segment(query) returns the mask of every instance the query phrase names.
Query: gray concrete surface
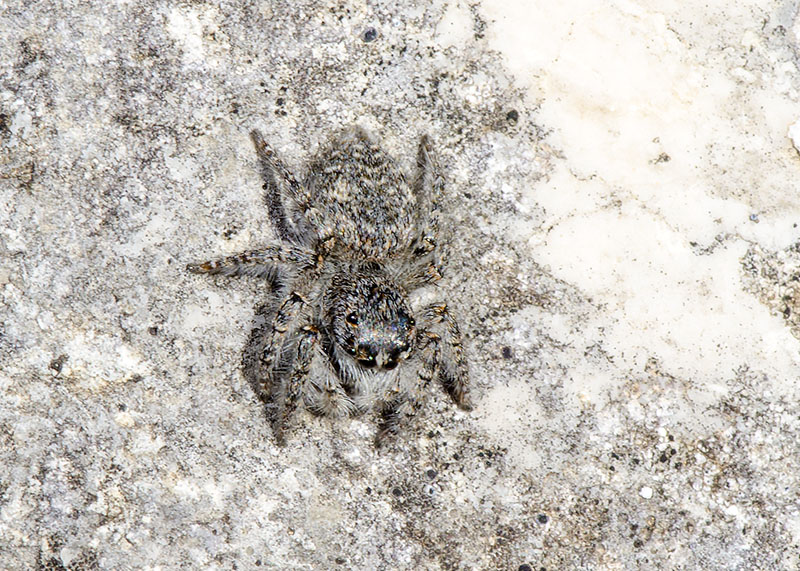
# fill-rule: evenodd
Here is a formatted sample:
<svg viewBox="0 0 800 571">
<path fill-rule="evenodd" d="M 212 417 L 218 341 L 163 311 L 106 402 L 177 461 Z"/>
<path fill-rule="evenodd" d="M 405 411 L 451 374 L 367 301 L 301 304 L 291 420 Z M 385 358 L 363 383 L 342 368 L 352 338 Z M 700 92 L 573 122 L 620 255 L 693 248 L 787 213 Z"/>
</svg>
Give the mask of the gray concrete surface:
<svg viewBox="0 0 800 571">
<path fill-rule="evenodd" d="M 627 350 L 605 336 L 613 327 L 605 297 L 555 273 L 533 253 L 529 240 L 548 240 L 547 211 L 525 195 L 568 162 L 538 112 L 542 100 L 529 95 L 486 41 L 493 24 L 478 5 L 461 5 L 456 18 L 447 2 L 278 2 L 174 3 L 146 0 L 109 3 L 9 2 L 0 5 L 0 569 L 794 569 L 800 567 L 800 413 L 791 366 L 776 374 L 768 360 L 729 358 L 713 379 L 684 375 L 658 354 L 636 366 L 616 357 Z M 272 238 L 248 131 L 257 127 L 297 171 L 329 135 L 352 123 L 366 127 L 410 169 L 420 133 L 435 139 L 448 180 L 449 266 L 437 295 L 449 300 L 461 316 L 473 377 L 476 411 L 462 413 L 435 390 L 423 412 L 393 445 L 377 452 L 372 445 L 375 422 L 369 418 L 333 421 L 302 413 L 286 448 L 276 447 L 261 405 L 242 373 L 242 352 L 267 291 L 256 279 L 214 280 L 186 274 L 184 264 L 261 245 Z M 794 355 L 797 330 L 793 299 L 797 250 L 765 241 L 734 251 L 738 292 L 753 299 L 753 311 L 786 333 L 775 342 Z M 689 263 L 703 263 L 713 244 L 700 244 Z M 790 9 L 770 6 L 774 17 L 791 18 Z M 797 197 L 789 198 L 783 212 L 796 213 Z M 443 24 L 460 26 L 457 44 Z"/>
</svg>

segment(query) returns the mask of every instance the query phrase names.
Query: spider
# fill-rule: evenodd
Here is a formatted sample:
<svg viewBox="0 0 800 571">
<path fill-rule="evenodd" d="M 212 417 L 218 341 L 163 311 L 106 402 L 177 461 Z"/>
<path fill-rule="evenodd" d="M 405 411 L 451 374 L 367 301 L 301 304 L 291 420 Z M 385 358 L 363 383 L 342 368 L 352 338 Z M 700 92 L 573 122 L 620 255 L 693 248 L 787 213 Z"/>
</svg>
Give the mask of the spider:
<svg viewBox="0 0 800 571">
<path fill-rule="evenodd" d="M 292 417 L 301 402 L 312 412 L 323 415 L 360 414 L 375 410 L 380 421 L 375 444 L 396 433 L 403 417 L 417 412 L 430 382 L 436 378 L 460 409 L 471 410 L 467 370 L 459 327 L 445 303 L 435 303 L 413 310 L 408 293 L 441 279 L 437 247 L 438 203 L 443 185 L 428 136 L 423 136 L 418 147 L 416 176 L 410 184 L 396 163 L 360 128 L 351 128 L 335 139 L 316 156 L 302 182 L 292 175 L 257 131 L 251 133 L 263 176 L 269 217 L 280 242 L 221 259 L 186 266 L 192 273 L 230 276 L 253 276 L 266 279 L 279 296 L 266 328 L 267 336 L 258 356 L 261 395 L 268 395 L 274 406 L 273 428 L 277 442 L 283 446 Z"/>
</svg>

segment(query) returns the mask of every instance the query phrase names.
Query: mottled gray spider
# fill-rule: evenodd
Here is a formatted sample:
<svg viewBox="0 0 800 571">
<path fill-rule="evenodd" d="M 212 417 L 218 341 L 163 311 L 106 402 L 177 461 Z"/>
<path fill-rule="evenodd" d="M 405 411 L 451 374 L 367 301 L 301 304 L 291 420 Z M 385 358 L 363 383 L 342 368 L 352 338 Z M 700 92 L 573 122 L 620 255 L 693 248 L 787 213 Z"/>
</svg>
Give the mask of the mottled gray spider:
<svg viewBox="0 0 800 571">
<path fill-rule="evenodd" d="M 457 404 L 470 411 L 467 370 L 458 325 L 444 303 L 431 304 L 413 312 L 408 293 L 440 279 L 437 245 L 438 201 L 443 186 L 427 136 L 421 139 L 417 157 L 418 174 L 410 185 L 396 163 L 358 127 L 338 138 L 313 161 L 302 183 L 289 172 L 257 131 L 250 133 L 260 160 L 269 215 L 281 243 L 218 260 L 186 266 L 192 272 L 230 276 L 249 275 L 268 279 L 282 295 L 267 326 L 267 338 L 258 357 L 263 377 L 261 389 L 277 407 L 274 428 L 277 441 L 283 445 L 288 424 L 301 399 L 310 411 L 320 414 L 360 414 L 376 408 L 381 420 L 376 442 L 397 431 L 399 418 L 418 409 L 429 381 L 436 377 Z M 419 362 L 416 371 L 397 365 L 413 359 Z"/>
</svg>

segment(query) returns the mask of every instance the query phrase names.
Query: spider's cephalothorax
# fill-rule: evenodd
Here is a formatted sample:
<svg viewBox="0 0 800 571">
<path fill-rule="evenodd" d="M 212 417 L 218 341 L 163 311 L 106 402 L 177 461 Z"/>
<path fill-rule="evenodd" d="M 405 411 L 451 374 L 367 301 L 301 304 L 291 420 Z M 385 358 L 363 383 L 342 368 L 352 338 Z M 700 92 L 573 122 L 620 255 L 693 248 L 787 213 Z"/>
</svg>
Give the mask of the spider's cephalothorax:
<svg viewBox="0 0 800 571">
<path fill-rule="evenodd" d="M 194 273 L 258 276 L 282 285 L 259 357 L 263 391 L 277 407 L 274 428 L 279 443 L 301 399 L 310 410 L 321 414 L 360 413 L 376 408 L 382 420 L 377 442 L 396 431 L 399 419 L 419 407 L 429 382 L 436 377 L 460 408 L 470 409 L 467 373 L 458 326 L 443 302 L 412 310 L 407 293 L 440 279 L 436 246 L 438 223 L 438 201 L 442 186 L 427 136 L 421 139 L 417 160 L 418 174 L 410 185 L 392 159 L 370 140 L 361 129 L 348 130 L 313 161 L 306 177 L 298 182 L 279 160 L 257 131 L 252 133 L 264 176 L 268 211 L 280 243 L 222 259 L 187 266 Z M 416 362 L 416 368 L 403 366 L 405 362 Z"/>
<path fill-rule="evenodd" d="M 334 276 L 323 299 L 326 310 L 324 325 L 337 346 L 357 361 L 361 367 L 392 370 L 403 360 L 408 357 L 413 348 L 416 333 L 415 322 L 407 303 L 405 293 L 381 272 L 364 273 L 360 271 L 353 274 L 341 273 Z"/>
</svg>

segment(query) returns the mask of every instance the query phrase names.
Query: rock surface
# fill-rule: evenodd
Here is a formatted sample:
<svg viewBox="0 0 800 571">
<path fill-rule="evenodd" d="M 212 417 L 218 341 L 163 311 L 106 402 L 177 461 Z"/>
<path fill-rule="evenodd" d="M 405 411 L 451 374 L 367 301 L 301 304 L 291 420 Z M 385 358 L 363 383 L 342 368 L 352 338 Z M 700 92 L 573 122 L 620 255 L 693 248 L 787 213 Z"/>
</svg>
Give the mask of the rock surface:
<svg viewBox="0 0 800 571">
<path fill-rule="evenodd" d="M 0 569 L 27 569 L 795 569 L 800 567 L 800 403 L 798 396 L 800 285 L 800 154 L 797 149 L 800 30 L 796 4 L 762 0 L 737 3 L 577 2 L 508 1 L 399 3 L 338 1 L 187 3 L 158 2 L 30 3 L 11 0 L 0 16 Z M 474 380 L 475 412 L 459 412 L 439 391 L 397 441 L 386 449 L 372 448 L 373 418 L 331 421 L 303 413 L 285 449 L 275 446 L 261 405 L 242 373 L 242 351 L 267 291 L 256 279 L 214 280 L 186 274 L 185 263 L 243 250 L 272 240 L 249 131 L 257 127 L 297 171 L 330 135 L 353 123 L 366 127 L 410 169 L 421 132 L 435 139 L 448 181 L 449 265 L 440 292 L 460 313 Z"/>
</svg>

